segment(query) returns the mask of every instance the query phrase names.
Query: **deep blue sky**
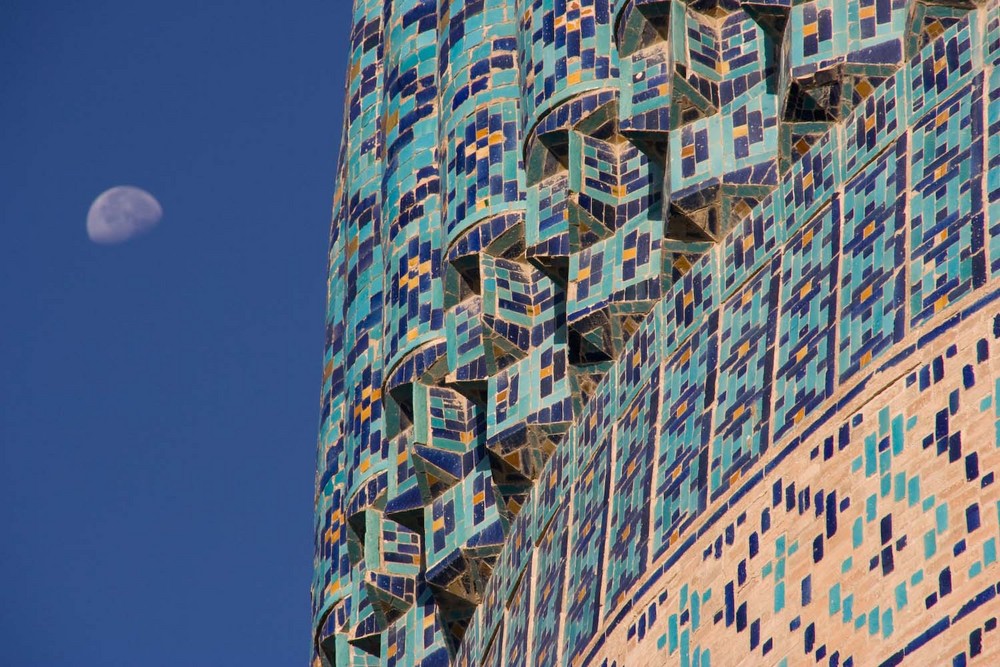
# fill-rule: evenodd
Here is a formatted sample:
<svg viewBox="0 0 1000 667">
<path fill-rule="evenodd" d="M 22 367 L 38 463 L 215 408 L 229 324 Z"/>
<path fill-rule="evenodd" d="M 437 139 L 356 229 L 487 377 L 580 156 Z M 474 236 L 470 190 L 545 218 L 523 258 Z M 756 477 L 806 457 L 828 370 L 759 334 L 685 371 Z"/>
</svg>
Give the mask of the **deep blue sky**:
<svg viewBox="0 0 1000 667">
<path fill-rule="evenodd" d="M 0 8 L 0 468 L 0 664 L 13 666 L 247 666 L 305 665 L 308 655 L 314 465 L 322 359 L 326 248 L 340 128 L 350 0 L 77 1 L 6 0 Z M 84 233 L 87 208 L 100 191 L 118 184 L 135 184 L 155 194 L 166 212 L 162 225 L 146 236 L 117 246 L 97 246 Z"/>
</svg>

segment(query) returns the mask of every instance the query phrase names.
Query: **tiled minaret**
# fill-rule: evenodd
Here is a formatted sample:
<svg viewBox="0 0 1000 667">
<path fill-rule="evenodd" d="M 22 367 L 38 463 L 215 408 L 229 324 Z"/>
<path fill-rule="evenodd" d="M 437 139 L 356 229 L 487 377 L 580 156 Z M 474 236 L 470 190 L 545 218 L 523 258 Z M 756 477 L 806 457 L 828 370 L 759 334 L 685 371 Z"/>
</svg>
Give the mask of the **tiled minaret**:
<svg viewBox="0 0 1000 667">
<path fill-rule="evenodd" d="M 331 232 L 327 330 L 317 483 L 313 666 L 563 666 L 1000 664 L 1000 239 L 1000 0 L 354 0 L 343 135 Z"/>
</svg>

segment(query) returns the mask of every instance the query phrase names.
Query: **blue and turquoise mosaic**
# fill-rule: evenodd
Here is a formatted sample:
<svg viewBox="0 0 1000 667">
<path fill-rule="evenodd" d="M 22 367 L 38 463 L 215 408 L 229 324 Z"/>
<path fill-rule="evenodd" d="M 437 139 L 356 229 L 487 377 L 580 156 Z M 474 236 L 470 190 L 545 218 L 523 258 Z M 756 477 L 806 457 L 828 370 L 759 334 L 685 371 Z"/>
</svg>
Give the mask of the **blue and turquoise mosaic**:
<svg viewBox="0 0 1000 667">
<path fill-rule="evenodd" d="M 994 0 L 355 0 L 332 228 L 317 478 L 313 602 L 315 667 L 488 665 L 619 666 L 635 664 L 998 664 L 1000 593 L 1000 249 L 1000 2 Z"/>
</svg>

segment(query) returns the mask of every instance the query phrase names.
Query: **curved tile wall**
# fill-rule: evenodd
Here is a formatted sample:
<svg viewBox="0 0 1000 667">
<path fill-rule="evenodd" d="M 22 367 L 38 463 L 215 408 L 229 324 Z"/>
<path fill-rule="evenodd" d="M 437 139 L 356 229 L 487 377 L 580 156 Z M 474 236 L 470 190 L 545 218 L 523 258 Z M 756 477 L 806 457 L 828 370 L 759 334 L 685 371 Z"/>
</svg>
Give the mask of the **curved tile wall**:
<svg viewBox="0 0 1000 667">
<path fill-rule="evenodd" d="M 386 48 L 385 63 L 385 95 L 382 119 L 386 143 L 383 185 L 387 233 L 383 238 L 387 292 L 384 330 L 387 366 L 390 370 L 404 357 L 439 335 L 443 324 L 443 293 L 440 282 L 444 234 L 441 223 L 441 182 L 438 134 L 438 0 L 397 0 L 385 3 Z"/>
<path fill-rule="evenodd" d="M 613 85 L 618 76 L 617 54 L 612 46 L 611 0 L 516 0 L 515 5 L 520 16 L 519 33 L 519 61 L 522 107 L 522 124 L 527 132 L 557 104 L 584 91 Z"/>
<path fill-rule="evenodd" d="M 351 38 L 351 64 L 346 81 L 345 120 L 331 238 L 325 368 L 317 490 L 316 563 L 313 590 L 313 615 L 316 628 L 316 651 L 346 643 L 346 636 L 335 637 L 332 629 L 346 626 L 353 608 L 355 579 L 352 573 L 348 501 L 363 482 L 362 463 L 370 460 L 372 433 L 381 433 L 381 401 L 371 404 L 372 384 L 363 382 L 377 357 L 368 348 L 381 339 L 382 275 L 381 235 L 382 219 L 382 150 L 381 105 L 383 82 L 382 1 L 355 2 Z M 368 389 L 369 413 L 360 400 Z"/>
<path fill-rule="evenodd" d="M 442 209 L 449 248 L 472 226 L 488 218 L 524 209 L 524 179 L 520 161 L 519 92 L 515 62 L 517 51 L 517 32 L 512 3 L 480 0 L 454 0 L 440 4 L 441 35 L 440 40 L 441 117 L 440 138 L 443 145 L 444 205 Z"/>
<path fill-rule="evenodd" d="M 344 135 L 331 235 L 329 302 L 317 484 L 317 543 L 313 601 L 315 665 L 706 665 L 752 661 L 840 665 L 994 661 L 1000 523 L 995 485 L 1000 331 L 1000 76 L 1000 9 L 994 0 L 979 6 L 921 0 L 852 0 L 844 12 L 826 0 L 392 0 L 356 0 Z"/>
</svg>

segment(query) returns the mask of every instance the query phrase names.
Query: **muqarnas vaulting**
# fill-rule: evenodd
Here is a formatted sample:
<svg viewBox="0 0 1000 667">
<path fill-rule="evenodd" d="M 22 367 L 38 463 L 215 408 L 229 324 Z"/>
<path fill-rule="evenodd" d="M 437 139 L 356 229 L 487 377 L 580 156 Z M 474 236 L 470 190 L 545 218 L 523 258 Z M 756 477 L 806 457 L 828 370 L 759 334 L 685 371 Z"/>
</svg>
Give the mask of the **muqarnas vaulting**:
<svg viewBox="0 0 1000 667">
<path fill-rule="evenodd" d="M 1000 563 L 1000 68 L 1000 0 L 356 0 L 332 235 L 317 488 L 313 663 L 317 666 L 602 666 L 1000 664 Z"/>
</svg>

